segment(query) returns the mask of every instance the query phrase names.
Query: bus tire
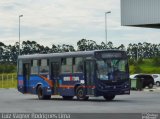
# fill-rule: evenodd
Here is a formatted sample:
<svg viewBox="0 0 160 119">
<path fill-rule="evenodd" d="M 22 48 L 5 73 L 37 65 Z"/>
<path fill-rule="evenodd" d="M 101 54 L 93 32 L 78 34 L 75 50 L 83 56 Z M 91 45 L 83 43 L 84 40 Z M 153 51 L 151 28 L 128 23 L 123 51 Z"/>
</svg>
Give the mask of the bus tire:
<svg viewBox="0 0 160 119">
<path fill-rule="evenodd" d="M 66 100 L 72 100 L 73 98 L 73 96 L 63 96 L 63 99 Z"/>
<path fill-rule="evenodd" d="M 51 97 L 51 95 L 44 95 L 43 93 L 43 89 L 41 85 L 39 86 L 38 86 L 37 90 L 38 98 L 39 100 L 50 99 Z"/>
<path fill-rule="evenodd" d="M 153 84 L 151 82 L 148 86 L 149 89 L 152 89 L 153 88 Z"/>
<path fill-rule="evenodd" d="M 45 95 L 44 99 L 45 98 L 47 100 L 51 99 L 51 95 Z"/>
<path fill-rule="evenodd" d="M 86 97 L 85 90 L 82 86 L 78 86 L 76 89 L 76 95 L 78 100 L 88 100 L 89 98 L 87 95 Z"/>
<path fill-rule="evenodd" d="M 115 95 L 104 95 L 106 96 L 102 96 L 104 97 L 106 101 L 112 101 L 115 97 Z"/>
<path fill-rule="evenodd" d="M 160 82 L 158 80 L 156 83 L 157 88 L 158 87 L 160 86 Z"/>
</svg>

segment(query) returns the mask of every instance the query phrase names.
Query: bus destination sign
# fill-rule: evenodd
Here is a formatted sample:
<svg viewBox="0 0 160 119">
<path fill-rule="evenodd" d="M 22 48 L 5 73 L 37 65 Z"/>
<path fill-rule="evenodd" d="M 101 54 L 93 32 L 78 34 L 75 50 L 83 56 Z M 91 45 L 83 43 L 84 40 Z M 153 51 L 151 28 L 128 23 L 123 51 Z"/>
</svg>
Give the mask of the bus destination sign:
<svg viewBox="0 0 160 119">
<path fill-rule="evenodd" d="M 97 53 L 96 56 L 98 58 L 121 58 L 125 57 L 124 53 L 120 52 L 111 52 L 113 53 L 109 52 L 104 52 L 106 53 Z"/>
</svg>

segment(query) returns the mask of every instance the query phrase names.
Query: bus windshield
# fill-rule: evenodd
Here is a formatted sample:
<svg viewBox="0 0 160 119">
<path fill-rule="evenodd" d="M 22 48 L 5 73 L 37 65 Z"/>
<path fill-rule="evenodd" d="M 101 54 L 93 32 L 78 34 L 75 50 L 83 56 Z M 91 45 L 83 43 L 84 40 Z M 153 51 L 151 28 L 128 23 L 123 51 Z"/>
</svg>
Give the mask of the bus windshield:
<svg viewBox="0 0 160 119">
<path fill-rule="evenodd" d="M 127 64 L 127 60 L 125 59 L 100 59 L 102 60 L 97 60 L 96 64 L 97 66 L 96 71 L 97 69 L 96 73 L 97 71 L 97 78 L 100 80 L 123 80 L 127 79 L 128 73 Z"/>
</svg>

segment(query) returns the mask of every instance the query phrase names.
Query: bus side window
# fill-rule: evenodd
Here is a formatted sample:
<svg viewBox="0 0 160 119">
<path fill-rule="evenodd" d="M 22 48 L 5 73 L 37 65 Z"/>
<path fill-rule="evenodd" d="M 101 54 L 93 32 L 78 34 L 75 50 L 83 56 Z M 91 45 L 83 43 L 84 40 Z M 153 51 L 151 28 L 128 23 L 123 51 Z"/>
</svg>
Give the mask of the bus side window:
<svg viewBox="0 0 160 119">
<path fill-rule="evenodd" d="M 61 65 L 66 65 L 66 58 L 62 58 L 61 61 Z"/>
<path fill-rule="evenodd" d="M 74 60 L 73 65 L 73 72 L 75 73 L 79 73 L 83 72 L 83 58 L 81 57 L 76 57 L 78 58 L 74 58 L 73 62 Z"/>
<path fill-rule="evenodd" d="M 61 63 L 61 73 L 72 73 L 72 58 L 62 58 Z"/>
<path fill-rule="evenodd" d="M 49 70 L 48 61 L 47 59 L 42 59 L 40 63 L 41 64 L 40 67 L 40 73 L 42 73 L 49 74 Z"/>
<path fill-rule="evenodd" d="M 38 60 L 32 60 L 31 63 L 31 74 L 38 74 Z"/>
<path fill-rule="evenodd" d="M 19 60 L 18 65 L 18 74 L 21 75 L 23 74 L 23 69 L 22 60 Z"/>
<path fill-rule="evenodd" d="M 65 68 L 66 66 L 66 58 L 62 58 L 61 61 L 61 73 L 63 73 L 67 70 Z"/>
</svg>

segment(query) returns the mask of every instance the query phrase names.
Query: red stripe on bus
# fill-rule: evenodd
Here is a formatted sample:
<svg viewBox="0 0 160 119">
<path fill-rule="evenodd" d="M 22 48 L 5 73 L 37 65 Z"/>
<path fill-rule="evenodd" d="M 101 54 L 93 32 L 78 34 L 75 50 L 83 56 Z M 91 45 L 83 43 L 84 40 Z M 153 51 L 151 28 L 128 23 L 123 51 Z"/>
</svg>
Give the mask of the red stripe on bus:
<svg viewBox="0 0 160 119">
<path fill-rule="evenodd" d="M 59 88 L 74 88 L 76 86 L 68 85 L 60 85 Z M 95 86 L 81 86 L 84 88 L 95 88 Z"/>
<path fill-rule="evenodd" d="M 74 86 L 70 85 L 60 85 L 59 88 L 74 88 Z"/>
</svg>

